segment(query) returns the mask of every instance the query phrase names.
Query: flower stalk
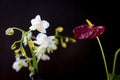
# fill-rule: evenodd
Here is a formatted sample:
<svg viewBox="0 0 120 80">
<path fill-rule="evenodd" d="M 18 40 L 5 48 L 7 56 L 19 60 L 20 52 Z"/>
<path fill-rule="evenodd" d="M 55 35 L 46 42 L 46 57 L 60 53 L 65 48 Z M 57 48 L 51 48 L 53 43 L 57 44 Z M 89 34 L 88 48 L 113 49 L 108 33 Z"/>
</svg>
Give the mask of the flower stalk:
<svg viewBox="0 0 120 80">
<path fill-rule="evenodd" d="M 106 61 L 104 52 L 102 46 L 101 42 L 100 41 L 99 37 L 96 37 L 99 44 L 102 55 L 103 59 L 106 72 L 107 78 L 107 80 L 110 80 L 109 77 L 108 69 Z"/>
<path fill-rule="evenodd" d="M 120 52 L 120 47 L 119 50 L 118 48 L 116 52 L 115 52 L 113 64 L 112 74 L 114 77 L 115 73 L 115 70 L 117 57 L 119 52 Z"/>
</svg>

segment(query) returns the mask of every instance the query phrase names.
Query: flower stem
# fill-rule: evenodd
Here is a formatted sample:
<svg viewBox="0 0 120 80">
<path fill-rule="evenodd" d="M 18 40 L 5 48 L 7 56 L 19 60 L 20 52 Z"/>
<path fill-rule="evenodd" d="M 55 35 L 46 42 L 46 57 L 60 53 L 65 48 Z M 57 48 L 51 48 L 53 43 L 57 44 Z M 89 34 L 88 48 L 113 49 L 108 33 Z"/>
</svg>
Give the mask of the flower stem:
<svg viewBox="0 0 120 80">
<path fill-rule="evenodd" d="M 12 28 L 22 32 L 26 32 L 25 31 L 21 29 L 16 27 L 12 27 Z"/>
<path fill-rule="evenodd" d="M 110 80 L 109 77 L 107 65 L 104 53 L 101 42 L 100 41 L 98 36 L 97 39 L 97 40 L 99 44 L 101 51 L 103 59 L 106 72 L 107 78 L 107 80 Z"/>
<path fill-rule="evenodd" d="M 30 46 L 29 41 L 28 39 L 28 44 L 32 57 L 32 62 L 33 60 L 32 65 L 33 63 L 32 67 L 33 66 L 35 70 L 34 69 L 35 72 L 33 73 L 36 73 L 36 71 L 38 75 L 38 64 L 34 53 L 32 48 Z"/>
<path fill-rule="evenodd" d="M 32 55 L 33 61 L 33 65 L 34 69 L 36 69 L 37 74 L 38 72 L 38 67 L 35 55 L 32 49 L 30 47 L 30 50 Z"/>
<path fill-rule="evenodd" d="M 114 58 L 113 65 L 112 75 L 114 76 L 115 72 L 116 62 L 118 53 L 120 52 L 120 48 L 116 50 L 118 51 L 115 52 Z"/>
</svg>

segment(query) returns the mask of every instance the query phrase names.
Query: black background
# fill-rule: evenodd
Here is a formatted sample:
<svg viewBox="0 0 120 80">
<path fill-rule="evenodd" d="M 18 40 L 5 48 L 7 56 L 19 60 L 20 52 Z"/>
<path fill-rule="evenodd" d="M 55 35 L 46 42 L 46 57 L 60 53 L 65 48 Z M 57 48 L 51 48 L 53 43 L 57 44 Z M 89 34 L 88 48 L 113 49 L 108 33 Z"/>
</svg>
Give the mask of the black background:
<svg viewBox="0 0 120 80">
<path fill-rule="evenodd" d="M 8 27 L 15 26 L 16 26 L 25 30 L 28 30 L 29 26 L 31 26 L 30 20 L 39 14 L 40 15 L 42 19 L 46 20 L 50 23 L 50 27 L 47 30 L 48 35 L 53 35 L 54 33 L 54 29 L 59 26 L 63 26 L 65 31 L 61 34 L 68 36 L 73 37 L 73 35 L 72 31 L 75 27 L 86 23 L 84 19 L 89 19 L 90 21 L 96 25 L 104 25 L 106 29 L 104 33 L 104 34 L 99 37 L 103 46 L 103 48 L 105 53 L 109 71 L 110 73 L 112 70 L 112 65 L 113 61 L 114 53 L 120 46 L 120 42 L 119 35 L 120 34 L 119 27 L 120 22 L 119 21 L 119 7 L 118 2 L 114 1 L 105 1 L 107 2 L 100 0 L 93 1 L 69 0 L 0 0 L 0 80 L 29 80 L 29 72 L 27 68 L 23 68 L 18 72 L 14 72 L 16 71 L 12 69 L 12 65 L 15 59 L 14 58 L 14 53 L 10 49 L 11 44 L 16 40 L 17 40 L 21 37 L 20 36 L 19 32 L 15 32 L 15 35 L 10 37 L 5 35 L 5 31 Z M 73 44 L 69 43 L 67 48 L 65 49 L 61 48 L 61 47 L 52 54 L 50 55 L 51 59 L 50 61 L 41 61 L 39 65 L 39 67 L 40 77 L 44 80 L 97 80 L 106 80 L 106 76 L 102 57 L 99 47 L 99 46 L 96 39 L 86 40 L 78 40 L 77 38 L 77 43 Z M 119 65 L 120 60 L 119 57 L 117 61 L 116 74 L 120 74 L 120 68 L 119 70 L 120 64 Z"/>
</svg>

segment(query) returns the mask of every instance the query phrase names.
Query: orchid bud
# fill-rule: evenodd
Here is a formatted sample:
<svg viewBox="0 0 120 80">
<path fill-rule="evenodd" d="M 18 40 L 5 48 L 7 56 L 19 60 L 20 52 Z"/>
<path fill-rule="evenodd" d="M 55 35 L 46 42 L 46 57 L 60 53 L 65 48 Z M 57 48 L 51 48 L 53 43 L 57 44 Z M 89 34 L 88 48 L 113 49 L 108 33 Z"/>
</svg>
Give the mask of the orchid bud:
<svg viewBox="0 0 120 80">
<path fill-rule="evenodd" d="M 14 34 L 14 32 L 13 28 L 8 28 L 5 32 L 5 34 L 10 36 Z"/>
<path fill-rule="evenodd" d="M 76 43 L 76 39 L 72 38 L 70 38 L 70 40 L 71 42 Z"/>
<path fill-rule="evenodd" d="M 62 32 L 63 31 L 63 27 L 57 27 L 56 30 L 58 32 Z"/>
<path fill-rule="evenodd" d="M 64 42 L 62 42 L 61 45 L 64 49 L 65 48 L 67 47 L 67 44 Z"/>
</svg>

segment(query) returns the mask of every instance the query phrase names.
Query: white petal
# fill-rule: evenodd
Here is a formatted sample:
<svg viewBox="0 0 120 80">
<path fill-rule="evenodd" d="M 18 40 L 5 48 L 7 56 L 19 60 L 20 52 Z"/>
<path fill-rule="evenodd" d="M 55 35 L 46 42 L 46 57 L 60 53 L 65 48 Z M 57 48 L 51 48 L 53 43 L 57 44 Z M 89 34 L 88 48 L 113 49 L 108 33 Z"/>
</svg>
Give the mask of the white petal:
<svg viewBox="0 0 120 80">
<path fill-rule="evenodd" d="M 35 39 L 34 43 L 39 45 L 43 43 L 45 38 L 48 36 L 42 33 L 39 33 L 36 37 L 36 41 Z"/>
<path fill-rule="evenodd" d="M 19 62 L 17 61 L 15 61 L 12 66 L 14 70 L 15 69 L 17 73 L 21 68 L 19 65 Z"/>
<path fill-rule="evenodd" d="M 40 53 L 36 53 L 36 56 L 38 60 L 40 59 L 41 55 Z"/>
<path fill-rule="evenodd" d="M 46 30 L 44 29 L 40 29 L 42 30 L 37 30 L 42 33 L 46 33 Z"/>
<path fill-rule="evenodd" d="M 40 15 L 38 15 L 34 18 L 37 20 L 41 21 L 41 19 Z"/>
<path fill-rule="evenodd" d="M 47 38 L 52 40 L 56 37 L 54 36 L 48 36 L 49 37 Z"/>
<path fill-rule="evenodd" d="M 45 20 L 42 20 L 41 22 L 41 26 L 46 29 L 48 28 L 50 24 Z"/>
<path fill-rule="evenodd" d="M 29 29 L 32 30 L 36 30 L 36 27 L 34 26 L 30 26 Z"/>
<path fill-rule="evenodd" d="M 26 36 L 25 35 L 23 42 L 25 47 L 27 45 L 27 41 Z"/>
<path fill-rule="evenodd" d="M 48 36 L 42 33 L 39 33 L 36 38 L 38 41 L 42 41 L 43 39 L 47 37 Z"/>
<path fill-rule="evenodd" d="M 14 61 L 12 68 L 13 66 L 13 70 L 14 68 L 17 72 L 23 67 L 27 67 L 29 65 L 25 62 L 27 61 L 24 59 L 17 58 L 15 62 Z M 22 62 L 22 66 L 20 65 Z"/>
<path fill-rule="evenodd" d="M 44 60 L 50 60 L 50 57 L 46 54 L 44 54 L 41 59 Z"/>
<path fill-rule="evenodd" d="M 41 41 L 33 41 L 35 44 L 40 45 L 41 43 Z"/>
<path fill-rule="evenodd" d="M 35 17 L 36 18 L 31 20 L 31 24 L 34 25 L 39 24 L 41 21 L 40 15 L 38 15 Z"/>
<path fill-rule="evenodd" d="M 32 36 L 32 32 L 29 32 L 28 34 L 28 38 L 30 38 Z"/>
</svg>

